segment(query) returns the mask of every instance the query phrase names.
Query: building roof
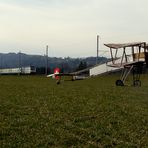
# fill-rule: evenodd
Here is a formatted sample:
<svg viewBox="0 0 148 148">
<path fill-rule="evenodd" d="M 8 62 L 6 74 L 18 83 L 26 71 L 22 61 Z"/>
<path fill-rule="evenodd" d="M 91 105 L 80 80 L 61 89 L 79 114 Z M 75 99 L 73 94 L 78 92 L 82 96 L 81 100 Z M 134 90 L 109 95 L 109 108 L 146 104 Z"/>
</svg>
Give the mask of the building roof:
<svg viewBox="0 0 148 148">
<path fill-rule="evenodd" d="M 144 42 L 133 42 L 135 43 L 131 43 L 117 44 L 113 43 L 109 44 L 103 44 L 106 46 L 110 48 L 116 49 L 128 47 L 139 46 L 143 45 L 144 44 L 146 43 Z"/>
</svg>

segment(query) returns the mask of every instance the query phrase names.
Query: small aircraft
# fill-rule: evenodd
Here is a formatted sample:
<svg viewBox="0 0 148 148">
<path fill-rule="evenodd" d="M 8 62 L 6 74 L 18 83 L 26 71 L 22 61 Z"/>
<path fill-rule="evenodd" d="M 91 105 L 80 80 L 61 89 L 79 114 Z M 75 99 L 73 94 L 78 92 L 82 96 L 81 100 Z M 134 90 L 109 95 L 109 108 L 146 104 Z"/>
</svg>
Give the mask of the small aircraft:
<svg viewBox="0 0 148 148">
<path fill-rule="evenodd" d="M 61 69 L 60 71 L 60 68 L 55 68 L 54 71 L 54 73 L 46 76 L 49 77 L 53 77 L 51 78 L 56 79 L 56 83 L 59 84 L 60 84 L 61 80 L 62 75 L 63 76 L 67 76 L 71 78 L 70 79 L 71 81 L 78 80 L 82 80 L 86 78 L 86 76 L 84 76 L 78 75 L 82 72 L 84 72 L 88 69 L 81 70 L 76 72 L 70 73 L 60 73 Z"/>
<path fill-rule="evenodd" d="M 60 73 L 60 68 L 56 68 L 54 69 L 54 73 L 52 74 L 47 75 L 47 77 L 52 77 L 52 78 L 56 78 L 56 75 Z M 58 77 L 57 78 L 58 78 Z"/>
<path fill-rule="evenodd" d="M 119 67 L 123 69 L 122 70 L 121 74 L 120 79 L 116 80 L 116 86 L 123 86 L 125 85 L 125 81 L 127 77 L 130 73 L 132 70 L 133 76 L 133 86 L 141 86 L 140 76 L 142 73 L 142 69 L 145 62 L 148 67 L 148 47 L 145 42 L 137 42 L 135 43 L 116 44 L 103 44 L 106 46 L 110 48 L 111 58 L 111 62 L 108 63 L 107 66 L 115 67 Z"/>
<path fill-rule="evenodd" d="M 60 68 L 55 68 L 54 71 L 54 73 L 46 76 L 49 77 L 53 77 L 51 78 L 56 79 L 56 83 L 59 84 L 60 84 L 61 78 L 61 76 L 71 76 L 71 80 L 74 80 L 74 74 L 66 73 L 60 73 L 61 69 L 60 71 Z"/>
</svg>

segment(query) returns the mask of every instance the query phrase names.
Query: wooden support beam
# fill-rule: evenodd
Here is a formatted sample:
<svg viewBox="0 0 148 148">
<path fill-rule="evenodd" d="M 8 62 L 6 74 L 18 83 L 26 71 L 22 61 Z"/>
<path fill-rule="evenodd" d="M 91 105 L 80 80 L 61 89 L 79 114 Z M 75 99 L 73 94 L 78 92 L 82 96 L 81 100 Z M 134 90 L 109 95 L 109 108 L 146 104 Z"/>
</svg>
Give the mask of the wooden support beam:
<svg viewBox="0 0 148 148">
<path fill-rule="evenodd" d="M 112 50 L 112 48 L 110 48 L 110 50 L 112 62 L 114 65 L 114 60 Z"/>
<path fill-rule="evenodd" d="M 134 46 L 132 46 L 132 53 L 133 61 L 135 61 L 134 50 Z"/>
<path fill-rule="evenodd" d="M 125 51 L 126 47 L 124 47 L 124 52 L 126 63 L 127 61 L 127 56 Z"/>
<path fill-rule="evenodd" d="M 121 61 L 121 65 L 122 65 L 125 53 L 125 48 L 123 48 L 123 53 Z"/>
</svg>

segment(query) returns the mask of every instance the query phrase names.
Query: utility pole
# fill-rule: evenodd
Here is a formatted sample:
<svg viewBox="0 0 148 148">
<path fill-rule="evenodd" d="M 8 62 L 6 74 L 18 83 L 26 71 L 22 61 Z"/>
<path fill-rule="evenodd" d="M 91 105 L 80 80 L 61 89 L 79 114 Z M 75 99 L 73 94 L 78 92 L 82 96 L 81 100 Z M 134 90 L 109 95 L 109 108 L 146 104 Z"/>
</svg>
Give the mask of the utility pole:
<svg viewBox="0 0 148 148">
<path fill-rule="evenodd" d="M 0 60 L 1 63 L 0 66 L 2 70 L 2 53 L 1 55 L 1 59 Z"/>
<path fill-rule="evenodd" d="M 98 60 L 99 50 L 99 35 L 97 35 L 97 55 L 96 60 L 96 64 L 98 64 Z"/>
<path fill-rule="evenodd" d="M 21 51 L 19 51 L 18 55 L 19 57 L 18 58 L 18 62 L 19 66 L 18 64 L 19 68 L 18 67 L 19 70 L 18 74 L 20 75 L 22 71 L 21 65 L 22 67 L 21 62 Z"/>
<path fill-rule="evenodd" d="M 48 75 L 48 45 L 46 45 L 46 64 L 45 75 Z"/>
</svg>

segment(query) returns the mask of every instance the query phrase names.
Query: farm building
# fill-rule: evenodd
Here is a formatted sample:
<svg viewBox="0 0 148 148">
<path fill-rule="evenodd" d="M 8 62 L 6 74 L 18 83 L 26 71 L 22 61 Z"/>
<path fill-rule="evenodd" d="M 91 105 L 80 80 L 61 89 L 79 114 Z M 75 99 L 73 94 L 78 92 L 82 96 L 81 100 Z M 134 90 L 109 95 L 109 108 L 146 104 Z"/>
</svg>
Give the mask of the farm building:
<svg viewBox="0 0 148 148">
<path fill-rule="evenodd" d="M 25 67 L 17 68 L 12 68 L 0 69 L 0 74 L 3 75 L 8 75 L 11 74 L 9 75 L 14 74 L 29 74 L 36 73 L 36 68 L 33 66 L 29 66 Z"/>
</svg>

